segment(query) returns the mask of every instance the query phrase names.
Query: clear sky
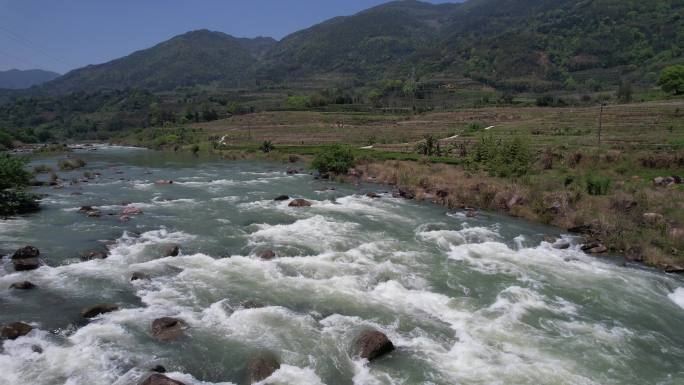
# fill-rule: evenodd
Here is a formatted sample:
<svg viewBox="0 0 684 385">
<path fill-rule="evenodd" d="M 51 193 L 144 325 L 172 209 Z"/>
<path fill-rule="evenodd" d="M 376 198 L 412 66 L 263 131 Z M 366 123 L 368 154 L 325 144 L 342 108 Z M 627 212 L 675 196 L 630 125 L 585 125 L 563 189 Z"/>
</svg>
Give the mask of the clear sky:
<svg viewBox="0 0 684 385">
<path fill-rule="evenodd" d="M 290 33 L 336 16 L 353 14 L 361 10 L 386 2 L 385 0 L 134 0 L 0 0 L 0 70 L 38 68 L 64 73 L 69 70 L 91 64 L 102 63 L 150 46 L 187 31 L 206 28 L 227 33 L 239 37 L 269 36 L 279 39 Z M 434 3 L 455 2 L 446 0 L 429 0 Z"/>
</svg>

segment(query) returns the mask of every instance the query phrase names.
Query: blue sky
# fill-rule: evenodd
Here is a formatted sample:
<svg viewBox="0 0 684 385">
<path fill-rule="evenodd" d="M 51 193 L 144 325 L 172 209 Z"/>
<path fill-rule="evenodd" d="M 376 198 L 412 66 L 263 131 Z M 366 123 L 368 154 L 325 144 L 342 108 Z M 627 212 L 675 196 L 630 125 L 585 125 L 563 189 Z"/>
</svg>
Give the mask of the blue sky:
<svg viewBox="0 0 684 385">
<path fill-rule="evenodd" d="M 386 2 L 384 0 L 152 0 L 0 0 L 0 70 L 37 68 L 56 71 L 62 73 L 85 65 L 105 62 L 151 46 L 183 32 L 203 28 L 220 31 L 239 37 L 269 36 L 279 39 L 291 33 L 335 16 L 353 14 L 361 10 Z M 446 0 L 430 0 L 434 3 L 454 2 Z"/>
</svg>

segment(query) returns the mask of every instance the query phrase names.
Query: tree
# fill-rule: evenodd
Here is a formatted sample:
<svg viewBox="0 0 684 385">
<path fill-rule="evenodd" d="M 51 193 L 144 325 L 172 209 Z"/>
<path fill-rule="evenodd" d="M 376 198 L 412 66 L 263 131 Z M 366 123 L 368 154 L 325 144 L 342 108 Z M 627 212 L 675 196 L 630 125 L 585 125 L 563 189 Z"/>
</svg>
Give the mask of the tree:
<svg viewBox="0 0 684 385">
<path fill-rule="evenodd" d="M 684 65 L 676 65 L 665 68 L 662 72 L 658 84 L 666 92 L 678 95 L 684 94 Z"/>
<path fill-rule="evenodd" d="M 29 183 L 32 175 L 24 169 L 26 163 L 25 159 L 11 156 L 6 154 L 0 157 L 0 215 L 5 216 L 26 213 L 39 210 L 38 198 L 35 194 L 27 193 L 24 190 Z"/>
<path fill-rule="evenodd" d="M 265 153 L 269 153 L 273 151 L 275 148 L 275 147 L 271 141 L 267 140 L 263 142 L 260 147 L 260 150 Z"/>
<path fill-rule="evenodd" d="M 354 156 L 350 148 L 339 145 L 334 145 L 324 149 L 316 155 L 312 162 L 312 168 L 316 169 L 323 175 L 327 175 L 331 173 L 341 175 L 347 173 L 349 169 L 354 165 Z"/>
</svg>

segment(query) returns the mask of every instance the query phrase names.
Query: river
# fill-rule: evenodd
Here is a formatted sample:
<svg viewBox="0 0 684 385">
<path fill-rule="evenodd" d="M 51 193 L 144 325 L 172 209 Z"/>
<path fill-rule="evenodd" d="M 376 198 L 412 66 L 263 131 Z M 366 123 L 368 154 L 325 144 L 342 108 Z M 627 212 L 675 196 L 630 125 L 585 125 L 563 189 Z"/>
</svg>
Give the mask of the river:
<svg viewBox="0 0 684 385">
<path fill-rule="evenodd" d="M 99 147 L 97 151 L 77 151 L 88 165 L 76 171 L 59 173 L 63 179 L 79 178 L 86 172 L 101 174 L 91 180 L 57 189 L 42 187 L 36 190 L 47 195 L 38 214 L 0 222 L 0 249 L 8 253 L 28 244 L 38 247 L 45 265 L 34 271 L 15 273 L 8 256 L 0 266 L 0 325 L 21 320 L 35 327 L 26 337 L 3 341 L 0 353 L 0 385 L 111 385 L 138 384 L 156 364 L 165 366 L 168 376 L 189 384 L 244 384 L 248 359 L 264 352 L 277 356 L 282 365 L 265 384 L 410 384 L 603 385 L 684 384 L 684 279 L 637 266 L 625 266 L 621 260 L 587 256 L 576 246 L 561 251 L 542 241 L 545 234 L 559 236 L 558 230 L 488 213 L 471 218 L 436 205 L 394 198 L 389 193 L 376 200 L 365 196 L 368 191 L 383 193 L 387 187 L 370 185 L 355 186 L 317 180 L 307 174 L 286 175 L 287 164 L 260 162 L 231 162 L 124 147 Z M 370 363 L 357 357 L 352 345 L 356 335 L 367 328 L 382 331 L 393 341 L 396 351 Z M 149 335 L 153 319 L 173 315 L 187 323 L 186 335 L 178 341 L 160 342 Z M 79 315 L 82 308 L 100 303 L 116 304 L 120 309 L 86 321 Z M 311 200 L 313 206 L 294 208 L 272 199 L 280 194 Z M 109 258 L 82 262 L 80 255 L 108 248 Z M 27 280 L 38 286 L 32 290 L 8 290 L 12 283 Z M 84 205 L 96 206 L 103 215 L 94 219 L 78 211 Z M 124 221 L 119 216 L 125 205 L 144 211 Z M 163 257 L 163 249 L 170 244 L 180 244 L 179 256 Z M 267 261 L 257 256 L 262 250 L 273 249 L 278 257 Z M 36 159 L 33 164 L 55 164 L 59 156 Z M 152 279 L 130 280 L 133 272 L 147 273 Z M 154 184 L 159 179 L 174 180 L 170 185 Z"/>
</svg>

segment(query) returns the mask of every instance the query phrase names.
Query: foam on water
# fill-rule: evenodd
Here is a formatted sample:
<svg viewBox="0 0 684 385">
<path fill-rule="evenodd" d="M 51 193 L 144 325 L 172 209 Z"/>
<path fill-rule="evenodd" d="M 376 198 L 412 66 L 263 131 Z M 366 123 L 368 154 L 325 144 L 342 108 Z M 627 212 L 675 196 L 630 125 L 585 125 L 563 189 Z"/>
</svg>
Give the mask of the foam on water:
<svg viewBox="0 0 684 385">
<path fill-rule="evenodd" d="M 149 374 L 148 369 L 161 363 L 171 371 L 166 375 L 190 385 L 240 383 L 246 363 L 252 353 L 266 351 L 276 354 L 283 365 L 262 384 L 385 384 L 469 385 L 473 384 L 626 385 L 645 383 L 677 385 L 677 376 L 684 373 L 684 351 L 678 338 L 684 315 L 684 286 L 679 278 L 644 269 L 633 269 L 585 255 L 576 247 L 560 251 L 538 240 L 538 230 L 522 233 L 517 228 L 479 218 L 474 220 L 399 199 L 370 199 L 344 185 L 304 209 L 268 199 L 284 192 L 292 196 L 312 197 L 321 185 L 301 183 L 307 175 L 289 176 L 275 168 L 223 169 L 214 165 L 205 169 L 156 170 L 179 182 L 158 189 L 150 180 L 127 182 L 126 196 L 109 196 L 97 186 L 83 186 L 84 192 L 97 191 L 103 202 L 133 201 L 145 214 L 120 226 L 124 234 L 106 235 L 107 222 L 61 210 L 83 204 L 78 198 L 58 197 L 55 226 L 99 239 L 119 238 L 109 246 L 109 258 L 84 262 L 73 259 L 24 273 L 0 269 L 0 287 L 27 278 L 39 286 L 35 292 L 0 291 L 0 303 L 29 318 L 36 312 L 45 312 L 28 336 L 4 342 L 0 351 L 0 384 L 17 385 L 137 384 Z M 79 328 L 62 326 L 54 334 L 47 332 L 50 314 L 79 311 L 49 302 L 55 309 L 24 308 L 34 294 L 78 301 L 77 308 L 101 301 L 117 303 L 121 310 L 99 316 Z M 398 349 L 373 364 L 359 358 L 353 343 L 360 330 L 381 330 Z M 166 316 L 179 317 L 187 323 L 186 338 L 176 343 L 157 343 L 149 337 L 152 320 Z M 11 239 L 19 233 L 30 235 L 38 220 L 51 225 L 51 215 L 0 223 L 0 240 L 15 247 Z M 161 257 L 164 245 L 181 244 L 183 253 L 176 257 Z M 257 253 L 269 247 L 281 258 L 262 260 Z M 133 271 L 148 273 L 152 279 L 129 281 Z M 124 207 L 111 204 L 99 207 L 119 211 Z M 21 320 L 0 313 L 3 321 Z"/>
<path fill-rule="evenodd" d="M 673 302 L 679 306 L 684 309 L 684 287 L 681 287 L 676 289 L 673 293 L 668 294 L 668 298 L 670 298 Z"/>
</svg>

